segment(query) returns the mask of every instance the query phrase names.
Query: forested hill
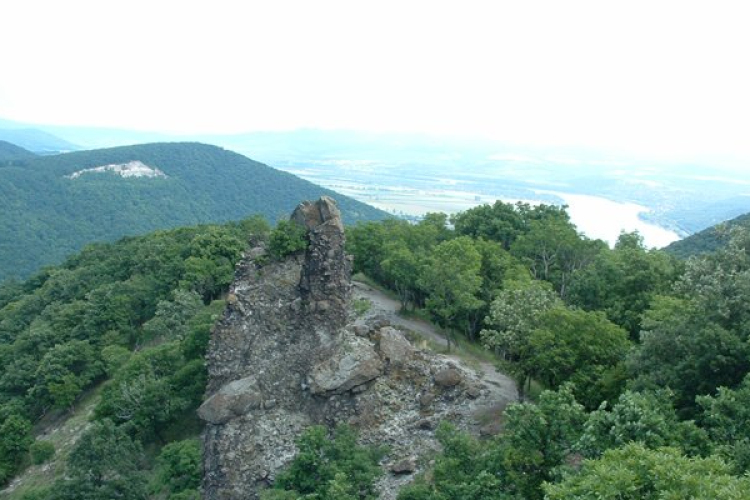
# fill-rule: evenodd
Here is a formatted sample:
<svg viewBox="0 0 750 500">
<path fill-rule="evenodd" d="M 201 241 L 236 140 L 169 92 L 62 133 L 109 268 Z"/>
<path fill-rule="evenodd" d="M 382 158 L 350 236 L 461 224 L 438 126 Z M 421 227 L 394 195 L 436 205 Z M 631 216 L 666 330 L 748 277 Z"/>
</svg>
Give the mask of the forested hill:
<svg viewBox="0 0 750 500">
<path fill-rule="evenodd" d="M 42 266 L 57 263 L 89 242 L 114 240 L 120 237 L 191 224 L 237 220 L 253 214 L 261 214 L 271 222 L 290 212 L 301 199 L 315 199 L 323 195 L 335 196 L 347 223 L 385 218 L 386 213 L 240 155 L 214 146 L 196 143 L 158 143 L 36 157 L 0 166 L 0 281 L 13 276 L 25 277 Z"/>
<path fill-rule="evenodd" d="M 6 141 L 0 140 L 0 164 L 4 164 L 20 160 L 24 160 L 32 158 L 36 156 L 35 154 L 21 147 Z"/>
<path fill-rule="evenodd" d="M 665 251 L 680 258 L 687 258 L 691 256 L 703 254 L 715 251 L 723 247 L 728 243 L 732 229 L 735 227 L 750 227 L 750 213 L 740 216 L 728 221 L 711 227 L 678 241 L 674 242 L 665 248 Z"/>
</svg>

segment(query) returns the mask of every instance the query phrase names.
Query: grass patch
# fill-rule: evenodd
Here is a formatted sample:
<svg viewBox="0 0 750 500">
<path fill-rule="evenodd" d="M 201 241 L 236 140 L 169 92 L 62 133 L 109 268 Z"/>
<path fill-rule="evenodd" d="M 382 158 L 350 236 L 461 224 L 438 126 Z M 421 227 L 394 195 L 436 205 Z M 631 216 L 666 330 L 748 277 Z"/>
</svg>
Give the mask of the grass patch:
<svg viewBox="0 0 750 500">
<path fill-rule="evenodd" d="M 356 317 L 361 317 L 365 315 L 370 309 L 372 305 L 371 301 L 363 298 L 364 299 L 354 299 L 353 306 Z"/>
</svg>

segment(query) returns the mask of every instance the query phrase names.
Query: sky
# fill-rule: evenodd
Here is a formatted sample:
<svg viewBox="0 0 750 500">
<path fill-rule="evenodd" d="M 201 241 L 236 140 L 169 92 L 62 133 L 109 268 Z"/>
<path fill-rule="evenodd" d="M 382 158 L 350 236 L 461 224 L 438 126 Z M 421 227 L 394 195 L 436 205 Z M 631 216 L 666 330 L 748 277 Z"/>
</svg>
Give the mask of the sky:
<svg viewBox="0 0 750 500">
<path fill-rule="evenodd" d="M 593 147 L 668 159 L 725 159 L 750 165 L 750 83 L 748 7 L 747 2 L 701 1 L 470 1 L 326 1 L 209 1 L 129 0 L 125 2 L 73 0 L 4 0 L 0 5 L 0 118 L 46 124 L 103 126 L 175 133 L 215 133 L 316 128 L 426 133 L 490 138 L 509 143 Z"/>
</svg>

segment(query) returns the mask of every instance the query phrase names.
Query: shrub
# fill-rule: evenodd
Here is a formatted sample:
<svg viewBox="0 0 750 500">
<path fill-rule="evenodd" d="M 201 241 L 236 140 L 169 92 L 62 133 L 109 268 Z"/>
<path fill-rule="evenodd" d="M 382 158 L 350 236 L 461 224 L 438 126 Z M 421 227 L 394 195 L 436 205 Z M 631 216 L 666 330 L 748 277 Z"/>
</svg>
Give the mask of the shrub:
<svg viewBox="0 0 750 500">
<path fill-rule="evenodd" d="M 55 452 L 55 447 L 50 441 L 35 441 L 30 447 L 30 454 L 32 462 L 36 465 L 40 465 L 46 462 L 54 456 Z"/>
<path fill-rule="evenodd" d="M 280 221 L 271 233 L 269 238 L 268 251 L 272 258 L 279 260 L 285 257 L 302 251 L 306 249 L 308 244 L 305 228 L 292 221 Z"/>
</svg>

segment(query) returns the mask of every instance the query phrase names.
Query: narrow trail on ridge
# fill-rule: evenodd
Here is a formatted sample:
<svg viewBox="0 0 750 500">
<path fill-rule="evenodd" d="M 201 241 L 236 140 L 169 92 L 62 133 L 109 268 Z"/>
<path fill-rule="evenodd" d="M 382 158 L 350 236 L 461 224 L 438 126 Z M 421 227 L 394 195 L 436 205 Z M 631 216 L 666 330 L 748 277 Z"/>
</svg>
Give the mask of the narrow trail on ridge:
<svg viewBox="0 0 750 500">
<path fill-rule="evenodd" d="M 439 333 L 435 326 L 425 321 L 415 318 L 405 318 L 399 315 L 400 305 L 399 301 L 392 299 L 380 291 L 364 283 L 353 281 L 355 298 L 366 299 L 370 302 L 372 311 L 383 315 L 388 318 L 392 325 L 416 332 L 431 341 L 441 346 L 447 346 L 447 339 Z M 493 363 L 475 359 L 484 381 L 494 386 L 498 394 L 506 403 L 518 400 L 518 393 L 515 381 L 508 376 L 498 371 Z M 465 366 L 466 362 L 458 356 L 450 354 L 443 355 Z"/>
</svg>

